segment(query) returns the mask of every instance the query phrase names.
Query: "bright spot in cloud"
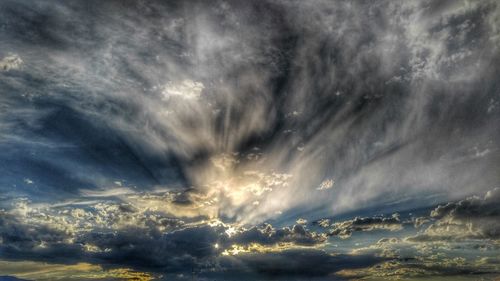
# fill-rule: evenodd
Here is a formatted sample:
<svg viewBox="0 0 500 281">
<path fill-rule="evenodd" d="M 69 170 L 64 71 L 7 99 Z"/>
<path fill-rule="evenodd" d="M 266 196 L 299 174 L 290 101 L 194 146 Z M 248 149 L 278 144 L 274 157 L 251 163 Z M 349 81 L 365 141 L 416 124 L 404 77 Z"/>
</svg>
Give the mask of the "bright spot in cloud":
<svg viewBox="0 0 500 281">
<path fill-rule="evenodd" d="M 11 54 L 7 56 L 0 60 L 0 71 L 6 71 L 13 70 L 21 68 L 20 67 L 23 63 L 23 61 L 18 55 L 14 54 Z"/>
<path fill-rule="evenodd" d="M 172 97 L 179 97 L 188 100 L 194 100 L 200 98 L 202 91 L 204 87 L 203 83 L 194 81 L 189 79 L 186 79 L 180 82 L 168 82 L 163 88 L 162 94 L 164 99 L 166 100 Z"/>
<path fill-rule="evenodd" d="M 323 190 L 330 189 L 334 186 L 334 182 L 333 179 L 329 179 L 325 180 L 321 183 L 317 189 L 318 190 Z"/>
</svg>

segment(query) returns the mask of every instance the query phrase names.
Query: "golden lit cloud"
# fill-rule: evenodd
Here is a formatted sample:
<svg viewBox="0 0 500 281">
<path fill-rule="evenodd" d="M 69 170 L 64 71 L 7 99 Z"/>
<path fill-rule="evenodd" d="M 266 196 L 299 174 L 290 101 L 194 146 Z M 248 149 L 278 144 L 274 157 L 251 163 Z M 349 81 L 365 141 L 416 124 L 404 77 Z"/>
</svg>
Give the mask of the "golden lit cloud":
<svg viewBox="0 0 500 281">
<path fill-rule="evenodd" d="M 78 263 L 73 265 L 53 264 L 41 262 L 27 261 L 0 261 L 0 272 L 4 275 L 8 275 L 31 280 L 49 281 L 56 280 L 90 280 L 94 279 L 99 280 L 117 280 L 140 281 L 148 281 L 153 280 L 153 276 L 147 273 L 135 271 L 127 268 L 103 269 L 100 265 L 96 265 L 87 263 Z"/>
</svg>

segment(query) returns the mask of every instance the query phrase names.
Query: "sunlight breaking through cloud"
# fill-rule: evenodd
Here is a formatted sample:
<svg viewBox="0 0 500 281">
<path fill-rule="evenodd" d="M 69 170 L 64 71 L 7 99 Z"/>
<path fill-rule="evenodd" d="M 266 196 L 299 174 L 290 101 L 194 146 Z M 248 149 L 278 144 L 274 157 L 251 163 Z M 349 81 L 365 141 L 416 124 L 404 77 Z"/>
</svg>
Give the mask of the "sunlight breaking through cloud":
<svg viewBox="0 0 500 281">
<path fill-rule="evenodd" d="M 359 1 L 239 1 L 110 1 L 82 0 L 58 1 L 0 0 L 0 227 L 0 273 L 22 279 L 99 280 L 323 280 L 327 278 L 375 280 L 407 280 L 427 278 L 494 278 L 498 275 L 499 217 L 500 85 L 500 4 L 493 0 Z"/>
</svg>

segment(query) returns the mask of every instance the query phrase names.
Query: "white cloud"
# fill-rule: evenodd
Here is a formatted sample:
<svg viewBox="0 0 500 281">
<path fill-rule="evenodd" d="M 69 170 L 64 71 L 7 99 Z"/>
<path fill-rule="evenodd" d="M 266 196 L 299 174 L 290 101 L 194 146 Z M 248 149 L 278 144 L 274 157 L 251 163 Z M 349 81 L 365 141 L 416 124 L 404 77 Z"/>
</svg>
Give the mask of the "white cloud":
<svg viewBox="0 0 500 281">
<path fill-rule="evenodd" d="M 103 197 L 118 196 L 123 195 L 132 194 L 136 193 L 132 189 L 124 187 L 116 187 L 111 188 L 99 190 L 81 189 L 80 192 L 82 196 L 89 197 Z"/>
<path fill-rule="evenodd" d="M 29 184 L 33 184 L 34 182 L 34 181 L 28 178 L 26 178 L 22 181 L 24 181 L 24 183 Z"/>
<path fill-rule="evenodd" d="M 9 54 L 9 55 L 5 57 L 0 60 L 0 71 L 6 71 L 19 69 L 23 63 L 23 60 L 16 54 Z"/>
<path fill-rule="evenodd" d="M 167 100 L 174 97 L 177 97 L 188 100 L 194 100 L 199 99 L 201 95 L 204 88 L 203 83 L 194 81 L 189 79 L 186 79 L 179 82 L 169 82 L 163 87 L 162 92 L 163 98 Z"/>
<path fill-rule="evenodd" d="M 334 180 L 332 179 L 327 179 L 322 182 L 321 183 L 317 189 L 318 190 L 322 190 L 331 189 L 334 185 Z"/>
</svg>

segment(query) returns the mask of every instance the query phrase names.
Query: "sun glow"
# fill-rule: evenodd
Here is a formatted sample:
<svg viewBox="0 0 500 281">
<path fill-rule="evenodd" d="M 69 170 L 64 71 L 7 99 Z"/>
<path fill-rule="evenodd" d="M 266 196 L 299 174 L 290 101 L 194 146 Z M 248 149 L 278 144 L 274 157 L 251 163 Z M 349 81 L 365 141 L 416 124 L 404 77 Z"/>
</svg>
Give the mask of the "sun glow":
<svg viewBox="0 0 500 281">
<path fill-rule="evenodd" d="M 244 222 L 250 218 L 248 214 L 259 210 L 263 210 L 270 207 L 274 207 L 265 204 L 267 198 L 274 192 L 280 189 L 288 187 L 292 176 L 290 174 L 271 171 L 262 171 L 262 167 L 251 161 L 247 161 L 245 157 L 236 153 L 223 153 L 212 158 L 206 166 L 202 167 L 193 174 L 194 182 L 199 193 L 203 200 L 200 204 L 216 213 L 218 217 L 222 216 L 231 218 L 239 222 Z M 228 235 L 235 231 L 229 230 Z M 275 210 L 266 213 L 273 214 Z"/>
</svg>

